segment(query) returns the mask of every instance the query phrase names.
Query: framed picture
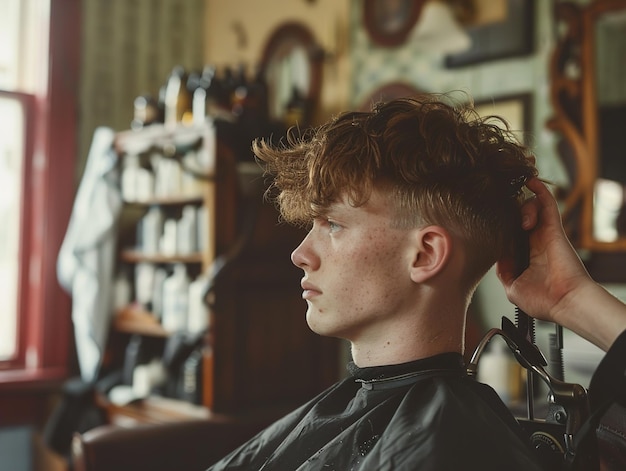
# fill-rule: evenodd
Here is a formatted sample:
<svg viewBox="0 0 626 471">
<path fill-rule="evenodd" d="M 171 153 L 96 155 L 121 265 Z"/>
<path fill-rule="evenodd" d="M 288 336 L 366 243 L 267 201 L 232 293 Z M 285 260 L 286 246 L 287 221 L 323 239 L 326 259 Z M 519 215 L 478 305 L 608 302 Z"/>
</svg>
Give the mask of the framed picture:
<svg viewBox="0 0 626 471">
<path fill-rule="evenodd" d="M 372 41 L 382 46 L 391 47 L 398 46 L 404 43 L 418 20 L 422 7 L 426 0 L 363 0 L 363 20 L 365 28 Z"/>
<path fill-rule="evenodd" d="M 499 59 L 529 54 L 533 51 L 534 45 L 533 39 L 534 0 L 477 0 L 475 4 L 476 8 L 474 22 L 465 28 L 471 39 L 471 47 L 465 51 L 455 54 L 446 56 L 445 63 L 448 68 L 459 67 Z"/>
<path fill-rule="evenodd" d="M 514 133 L 516 138 L 522 143 L 529 144 L 529 140 L 528 135 L 532 127 L 532 111 L 531 106 L 532 102 L 530 93 L 522 93 L 524 94 L 509 95 L 495 98 L 488 100 L 476 101 L 474 107 L 480 116 L 485 116 L 494 115 L 503 118 L 509 125 L 510 130 Z"/>
</svg>

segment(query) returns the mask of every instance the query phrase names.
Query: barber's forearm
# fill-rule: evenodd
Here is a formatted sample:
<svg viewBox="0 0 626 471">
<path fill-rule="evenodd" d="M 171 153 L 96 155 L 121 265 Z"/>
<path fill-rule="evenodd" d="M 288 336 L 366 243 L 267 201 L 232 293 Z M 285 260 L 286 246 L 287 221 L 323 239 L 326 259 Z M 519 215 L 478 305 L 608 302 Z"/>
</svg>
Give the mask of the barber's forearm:
<svg viewBox="0 0 626 471">
<path fill-rule="evenodd" d="M 560 324 L 588 340 L 606 352 L 616 339 L 626 328 L 626 305 L 611 294 L 604 288 L 595 282 L 589 282 L 575 293 L 570 300 L 568 307 L 561 312 L 556 320 Z"/>
</svg>

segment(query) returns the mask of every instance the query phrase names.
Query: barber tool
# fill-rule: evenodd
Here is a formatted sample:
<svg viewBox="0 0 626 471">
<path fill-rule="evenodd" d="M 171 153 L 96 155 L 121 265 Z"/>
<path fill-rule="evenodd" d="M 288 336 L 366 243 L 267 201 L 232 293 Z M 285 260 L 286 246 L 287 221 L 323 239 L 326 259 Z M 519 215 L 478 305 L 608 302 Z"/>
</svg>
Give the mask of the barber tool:
<svg viewBox="0 0 626 471">
<path fill-rule="evenodd" d="M 502 317 L 501 329 L 494 328 L 488 331 L 476 348 L 467 368 L 469 377 L 476 377 L 478 370 L 478 362 L 485 348 L 493 337 L 497 335 L 502 337 L 518 362 L 527 370 L 527 417 L 517 419 L 528 438 L 531 446 L 537 453 L 540 462 L 552 470 L 594 470 L 594 458 L 575 459 L 577 454 L 581 452 L 576 445 L 576 435 L 589 416 L 589 407 L 586 389 L 582 385 L 563 382 L 562 349 L 562 328 L 557 325 L 555 333 L 551 337 L 551 372 L 547 371 L 548 362 L 535 343 L 535 329 L 534 320 L 516 305 L 515 314 L 515 324 L 506 317 Z M 534 378 L 542 380 L 548 386 L 548 411 L 545 418 L 536 418 L 534 398 L 535 394 Z M 516 254 L 517 275 L 521 274 L 528 266 L 529 258 L 528 239 L 526 233 L 521 233 L 518 242 Z"/>
</svg>

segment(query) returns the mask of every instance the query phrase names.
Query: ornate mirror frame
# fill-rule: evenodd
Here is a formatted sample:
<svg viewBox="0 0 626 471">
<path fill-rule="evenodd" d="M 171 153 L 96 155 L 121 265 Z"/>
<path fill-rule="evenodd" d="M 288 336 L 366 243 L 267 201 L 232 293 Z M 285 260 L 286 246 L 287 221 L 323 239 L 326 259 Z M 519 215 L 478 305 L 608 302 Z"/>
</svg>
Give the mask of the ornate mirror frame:
<svg viewBox="0 0 626 471">
<path fill-rule="evenodd" d="M 315 110 L 319 103 L 323 71 L 323 65 L 324 51 L 316 41 L 314 35 L 305 25 L 298 22 L 288 22 L 282 24 L 275 29 L 268 39 L 263 50 L 261 62 L 261 69 L 268 86 L 268 93 L 270 101 L 275 93 L 276 82 L 272 79 L 272 67 L 299 47 L 304 54 L 300 59 L 304 58 L 308 71 L 306 79 L 309 88 L 300 96 L 303 108 L 298 125 L 304 127 L 309 125 Z M 288 119 L 284 115 L 282 118 Z"/>
<path fill-rule="evenodd" d="M 595 44 L 595 26 L 602 15 L 619 10 L 626 10 L 626 0 L 595 0 L 584 7 L 572 2 L 557 3 L 555 7 L 555 21 L 566 28 L 560 37 L 551 60 L 551 100 L 555 115 L 548 121 L 547 126 L 558 133 L 563 139 L 559 144 L 559 151 L 572 182 L 571 188 L 559 189 L 557 196 L 561 203 L 563 222 L 569 237 L 577 248 L 598 252 L 626 252 L 626 236 L 621 236 L 611 241 L 602 241 L 594 236 L 594 199 L 600 166 L 600 143 Z"/>
<path fill-rule="evenodd" d="M 424 0 L 363 0 L 363 22 L 365 29 L 372 41 L 381 46 L 388 47 L 394 47 L 402 45 L 417 22 L 423 6 L 427 2 Z"/>
</svg>

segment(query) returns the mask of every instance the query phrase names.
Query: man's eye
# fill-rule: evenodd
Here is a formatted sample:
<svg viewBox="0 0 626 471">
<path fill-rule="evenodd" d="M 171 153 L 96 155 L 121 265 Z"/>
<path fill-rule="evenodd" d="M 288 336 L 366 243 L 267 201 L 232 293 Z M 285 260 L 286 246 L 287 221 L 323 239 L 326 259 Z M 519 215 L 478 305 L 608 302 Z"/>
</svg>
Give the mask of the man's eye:
<svg viewBox="0 0 626 471">
<path fill-rule="evenodd" d="M 329 229 L 329 230 L 331 233 L 336 232 L 342 228 L 342 226 L 341 226 L 335 222 L 330 220 L 327 221 L 327 222 Z"/>
</svg>

